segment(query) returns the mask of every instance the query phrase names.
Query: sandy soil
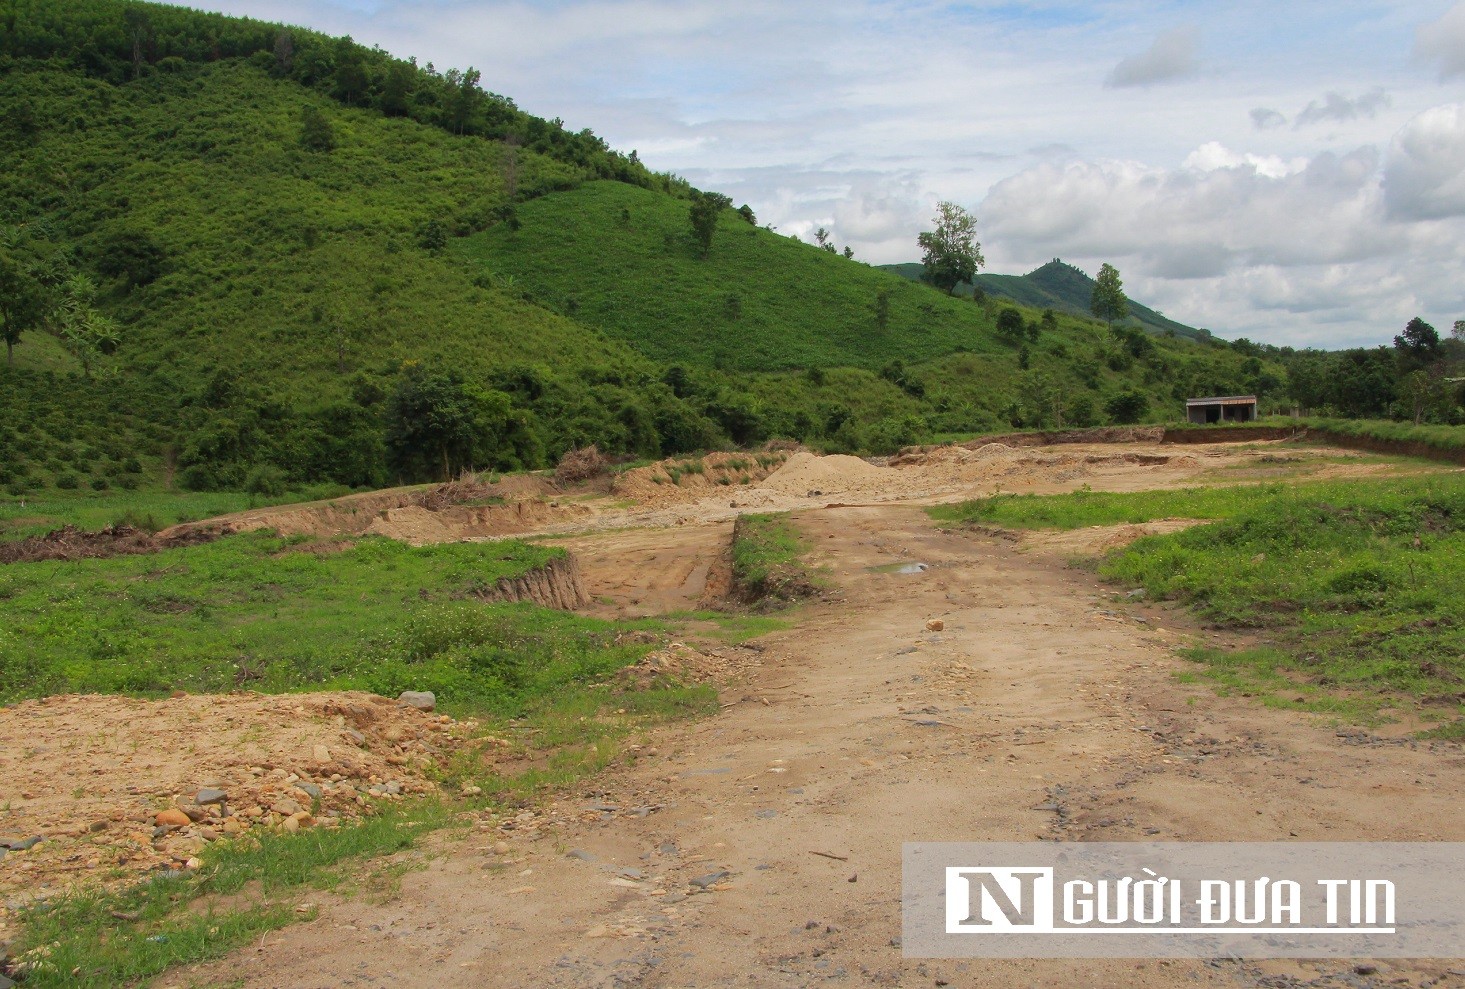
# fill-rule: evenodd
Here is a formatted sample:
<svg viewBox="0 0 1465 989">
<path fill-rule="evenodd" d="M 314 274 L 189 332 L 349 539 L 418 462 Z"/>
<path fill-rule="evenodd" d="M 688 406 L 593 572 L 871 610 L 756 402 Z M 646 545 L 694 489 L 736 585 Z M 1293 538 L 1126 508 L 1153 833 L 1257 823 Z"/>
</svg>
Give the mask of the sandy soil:
<svg viewBox="0 0 1465 989">
<path fill-rule="evenodd" d="M 1071 547 L 1028 545 L 988 535 L 942 531 L 908 505 L 807 510 L 797 516 L 838 588 L 831 598 L 801 611 L 794 629 L 765 638 L 746 685 L 725 695 L 726 710 L 709 721 L 659 731 L 634 765 L 618 768 L 525 819 L 486 823 L 474 840 L 442 840 L 392 903 L 331 902 L 315 921 L 285 930 L 217 964 L 171 973 L 158 986 L 335 987 L 428 983 L 439 987 L 804 986 L 822 983 L 901 986 L 1460 985 L 1459 963 L 1386 962 L 1361 975 L 1350 962 L 1037 961 L 937 962 L 902 959 L 900 944 L 900 843 L 915 840 L 1463 840 L 1465 757 L 1458 746 L 1376 738 L 1179 683 L 1173 646 L 1191 634 L 1179 612 L 1125 603 L 1061 560 Z M 633 539 L 623 579 L 627 601 L 638 576 L 670 587 Z M 893 573 L 902 563 L 925 563 L 924 571 Z"/>
</svg>

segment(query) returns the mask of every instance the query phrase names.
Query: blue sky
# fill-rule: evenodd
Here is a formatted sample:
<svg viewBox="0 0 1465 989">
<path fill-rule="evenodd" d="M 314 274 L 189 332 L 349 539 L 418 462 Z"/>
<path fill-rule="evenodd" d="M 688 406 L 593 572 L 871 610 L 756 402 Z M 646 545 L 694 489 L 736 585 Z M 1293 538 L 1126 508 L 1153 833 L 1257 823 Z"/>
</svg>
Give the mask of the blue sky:
<svg viewBox="0 0 1465 989">
<path fill-rule="evenodd" d="M 1119 267 L 1130 295 L 1190 324 L 1279 344 L 1329 346 L 1386 343 L 1416 314 L 1447 332 L 1465 303 L 1465 2 L 989 3 L 769 0 L 566 0 L 556 3 L 450 0 L 193 0 L 193 6 L 310 26 L 444 67 L 478 67 L 485 87 L 512 97 L 526 110 L 595 131 L 651 165 L 753 205 L 761 221 L 806 238 L 822 225 L 860 258 L 877 263 L 917 259 L 915 240 L 943 198 L 974 211 L 990 272 L 1019 273 L 1057 256 L 1093 272 L 1105 260 Z"/>
</svg>

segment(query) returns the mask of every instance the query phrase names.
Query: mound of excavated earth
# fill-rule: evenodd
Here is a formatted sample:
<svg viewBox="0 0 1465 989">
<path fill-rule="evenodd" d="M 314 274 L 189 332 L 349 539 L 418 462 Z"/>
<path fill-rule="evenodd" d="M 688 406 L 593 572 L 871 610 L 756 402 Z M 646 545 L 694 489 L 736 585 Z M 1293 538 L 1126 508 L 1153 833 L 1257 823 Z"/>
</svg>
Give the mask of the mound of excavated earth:
<svg viewBox="0 0 1465 989">
<path fill-rule="evenodd" d="M 0 720 L 0 857 L 0 903 L 11 907 L 79 885 L 103 885 L 151 869 L 183 868 L 207 842 L 253 829 L 329 827 L 369 811 L 372 802 L 435 789 L 425 770 L 452 753 L 467 725 L 362 691 L 284 695 L 186 695 L 158 701 L 95 695 L 64 695 L 10 705 Z"/>
</svg>

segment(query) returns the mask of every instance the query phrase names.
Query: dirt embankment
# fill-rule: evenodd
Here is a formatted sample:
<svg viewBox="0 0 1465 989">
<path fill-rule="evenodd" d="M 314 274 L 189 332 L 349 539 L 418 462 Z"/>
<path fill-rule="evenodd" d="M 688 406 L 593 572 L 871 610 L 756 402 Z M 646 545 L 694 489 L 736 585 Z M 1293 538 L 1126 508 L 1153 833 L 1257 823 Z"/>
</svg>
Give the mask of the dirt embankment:
<svg viewBox="0 0 1465 989">
<path fill-rule="evenodd" d="M 1313 427 L 1304 433 L 1307 438 L 1321 439 L 1328 444 L 1361 451 L 1429 459 L 1465 465 L 1465 450 L 1452 450 L 1417 442 L 1383 439 L 1345 434 Z"/>
<path fill-rule="evenodd" d="M 1126 426 L 1003 434 L 983 437 L 960 444 L 970 449 L 993 443 L 999 443 L 1012 447 L 1046 446 L 1064 444 L 1116 443 L 1150 443 L 1159 442 L 1163 431 L 1162 427 L 1138 426 Z"/>
<path fill-rule="evenodd" d="M 85 531 L 69 525 L 42 535 L 11 542 L 0 543 L 0 564 L 54 560 L 71 560 L 152 553 L 163 550 L 209 542 L 233 531 L 227 524 L 211 530 L 194 530 L 155 534 L 119 523 L 96 531 Z"/>
<path fill-rule="evenodd" d="M 701 457 L 675 458 L 625 472 L 614 480 L 610 490 L 616 496 L 630 499 L 645 507 L 660 507 L 696 501 L 722 490 L 735 494 L 740 490 L 756 486 L 783 467 L 790 455 L 789 451 L 780 449 L 745 453 L 714 453 Z"/>
<path fill-rule="evenodd" d="M 318 502 L 254 509 L 201 521 L 178 524 L 158 534 L 161 539 L 179 539 L 189 534 L 272 529 L 284 536 L 384 535 L 411 543 L 433 542 L 468 536 L 509 535 L 541 524 L 553 508 L 567 508 L 553 500 L 558 491 L 548 479 L 533 474 L 509 476 L 490 483 L 471 476 L 442 485 L 387 489 Z"/>
<path fill-rule="evenodd" d="M 494 587 L 477 595 L 482 600 L 492 602 L 511 602 L 528 601 L 547 607 L 565 610 L 574 610 L 587 605 L 589 597 L 576 560 L 572 554 L 567 553 L 516 578 L 501 578 Z"/>
</svg>

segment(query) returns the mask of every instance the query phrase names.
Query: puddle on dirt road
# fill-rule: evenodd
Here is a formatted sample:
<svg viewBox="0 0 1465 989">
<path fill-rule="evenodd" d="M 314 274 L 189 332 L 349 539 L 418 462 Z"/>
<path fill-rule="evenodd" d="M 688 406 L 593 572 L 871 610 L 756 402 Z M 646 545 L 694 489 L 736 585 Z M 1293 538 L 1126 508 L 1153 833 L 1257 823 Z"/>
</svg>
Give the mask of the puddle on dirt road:
<svg viewBox="0 0 1465 989">
<path fill-rule="evenodd" d="M 879 566 L 869 567 L 868 571 L 877 573 L 912 574 L 924 573 L 929 569 L 929 565 L 924 563 L 905 563 L 903 564 L 890 564 Z"/>
</svg>

